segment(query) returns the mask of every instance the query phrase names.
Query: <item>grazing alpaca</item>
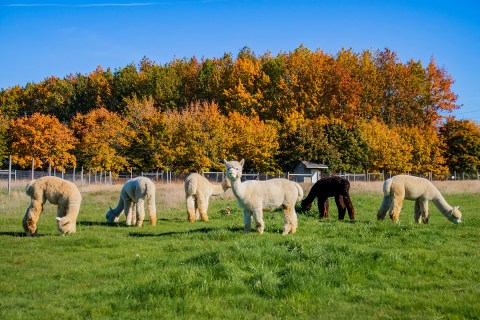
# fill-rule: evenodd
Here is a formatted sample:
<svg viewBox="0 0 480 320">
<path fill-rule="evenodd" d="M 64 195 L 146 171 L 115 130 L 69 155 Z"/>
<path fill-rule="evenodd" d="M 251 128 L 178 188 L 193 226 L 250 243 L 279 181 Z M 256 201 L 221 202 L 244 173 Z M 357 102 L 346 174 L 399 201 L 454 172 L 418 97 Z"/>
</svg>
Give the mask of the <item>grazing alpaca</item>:
<svg viewBox="0 0 480 320">
<path fill-rule="evenodd" d="M 33 180 L 28 183 L 25 190 L 26 194 L 31 197 L 31 203 L 27 209 L 22 222 L 24 229 L 29 236 L 36 235 L 38 231 L 36 224 L 43 209 L 43 206 L 47 200 L 51 203 L 57 205 L 57 227 L 61 235 L 63 235 L 76 232 L 76 222 L 80 207 L 82 197 L 76 185 L 70 182 L 57 177 L 49 176 Z"/>
<path fill-rule="evenodd" d="M 398 175 L 384 181 L 383 188 L 384 197 L 380 208 L 377 214 L 377 219 L 382 220 L 385 218 L 387 211 L 390 211 L 390 218 L 397 224 L 404 199 L 415 200 L 414 218 L 416 223 L 428 223 L 428 201 L 432 200 L 435 205 L 441 212 L 445 216 L 453 223 L 460 223 L 462 215 L 458 208 L 450 206 L 445 200 L 438 189 L 432 183 L 426 179 L 407 175 Z"/>
<path fill-rule="evenodd" d="M 156 213 L 155 196 L 156 188 L 154 183 L 149 178 L 143 177 L 137 177 L 126 182 L 121 191 L 119 200 L 116 208 L 110 208 L 106 215 L 107 222 L 118 222 L 120 214 L 125 210 L 126 218 L 126 224 L 129 225 L 136 224 L 137 227 L 142 227 L 145 216 L 144 202 L 146 201 L 150 224 L 155 226 L 157 221 Z M 136 214 L 135 215 L 132 209 L 132 205 L 135 205 Z"/>
<path fill-rule="evenodd" d="M 283 235 L 290 233 L 295 233 L 298 225 L 295 209 L 295 204 L 303 198 L 303 190 L 297 183 L 284 179 L 273 179 L 265 181 L 251 181 L 241 182 L 242 171 L 244 163 L 244 158 L 240 162 L 236 161 L 224 162 L 226 166 L 227 177 L 230 181 L 232 190 L 239 204 L 244 209 L 244 232 L 249 233 L 251 226 L 251 216 L 253 215 L 256 225 L 256 229 L 261 235 L 264 231 L 265 226 L 263 218 L 263 211 L 270 211 L 281 207 L 284 215 L 284 222 Z"/>
<path fill-rule="evenodd" d="M 192 174 L 188 175 L 184 182 L 186 199 L 186 204 L 188 216 L 187 215 L 188 221 L 193 222 L 201 216 L 202 221 L 208 221 L 208 217 L 207 212 L 209 204 L 209 200 L 210 196 L 223 194 L 230 186 L 229 180 L 223 180 L 221 185 L 215 185 L 209 182 L 206 178 L 201 175 L 193 172 Z"/>
<path fill-rule="evenodd" d="M 302 210 L 310 210 L 313 202 L 315 198 L 318 198 L 318 202 L 319 218 L 327 218 L 328 216 L 329 205 L 328 200 L 329 197 L 335 197 L 335 201 L 338 209 L 338 219 L 343 220 L 347 211 L 351 221 L 355 221 L 355 213 L 349 193 L 350 185 L 349 181 L 337 176 L 321 178 L 313 185 L 308 195 L 301 203 Z"/>
</svg>

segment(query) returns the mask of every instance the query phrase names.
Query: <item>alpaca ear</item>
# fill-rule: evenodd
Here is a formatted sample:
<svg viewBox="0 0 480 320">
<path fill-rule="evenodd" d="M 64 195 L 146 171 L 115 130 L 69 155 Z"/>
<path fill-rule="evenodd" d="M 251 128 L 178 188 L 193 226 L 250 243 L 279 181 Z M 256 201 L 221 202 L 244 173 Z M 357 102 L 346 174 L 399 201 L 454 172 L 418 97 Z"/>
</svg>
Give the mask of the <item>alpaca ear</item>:
<svg viewBox="0 0 480 320">
<path fill-rule="evenodd" d="M 243 168 L 245 161 L 243 158 L 240 162 L 240 164 Z"/>
<path fill-rule="evenodd" d="M 109 206 L 109 209 L 112 210 L 112 208 L 113 207 Z"/>
<path fill-rule="evenodd" d="M 459 210 L 459 206 L 455 206 L 454 209 Z"/>
<path fill-rule="evenodd" d="M 228 161 L 225 159 L 223 159 L 224 164 L 227 165 L 228 165 Z"/>
</svg>

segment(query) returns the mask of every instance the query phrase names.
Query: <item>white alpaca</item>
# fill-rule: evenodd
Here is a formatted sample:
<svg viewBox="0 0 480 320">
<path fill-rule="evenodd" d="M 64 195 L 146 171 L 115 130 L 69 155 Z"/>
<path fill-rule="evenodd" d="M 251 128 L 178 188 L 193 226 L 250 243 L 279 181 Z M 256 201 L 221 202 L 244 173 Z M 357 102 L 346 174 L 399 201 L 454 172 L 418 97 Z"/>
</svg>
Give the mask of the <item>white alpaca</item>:
<svg viewBox="0 0 480 320">
<path fill-rule="evenodd" d="M 222 195 L 230 186 L 229 180 L 223 180 L 221 185 L 216 185 L 209 182 L 206 178 L 201 175 L 193 172 L 192 174 L 188 175 L 184 183 L 186 199 L 187 215 L 188 221 L 193 222 L 200 217 L 204 221 L 208 221 L 208 217 L 207 212 L 209 204 L 209 198 L 213 195 Z"/>
<path fill-rule="evenodd" d="M 428 201 L 431 200 L 444 216 L 454 223 L 461 223 L 462 214 L 457 207 L 453 207 L 448 204 L 439 191 L 431 182 L 424 178 L 405 175 L 398 175 L 384 181 L 383 188 L 384 197 L 380 208 L 377 214 L 377 218 L 383 220 L 387 212 L 390 211 L 390 218 L 397 224 L 399 220 L 399 216 L 403 203 L 403 199 L 415 200 L 414 218 L 416 223 L 428 223 Z"/>
<path fill-rule="evenodd" d="M 303 198 L 303 190 L 297 183 L 284 179 L 273 179 L 265 181 L 251 181 L 241 182 L 242 171 L 244 163 L 244 158 L 240 162 L 236 161 L 224 162 L 226 166 L 227 177 L 231 182 L 231 188 L 239 204 L 244 209 L 244 232 L 249 233 L 251 226 L 251 216 L 253 215 L 256 225 L 256 229 L 261 235 L 264 231 L 265 226 L 263 218 L 263 211 L 269 211 L 282 208 L 284 216 L 284 222 L 283 235 L 290 233 L 295 233 L 298 225 L 295 209 L 295 204 Z"/>
<path fill-rule="evenodd" d="M 61 235 L 76 232 L 76 222 L 80 207 L 82 197 L 76 185 L 70 182 L 57 177 L 49 176 L 33 180 L 28 183 L 25 190 L 26 194 L 31 197 L 31 203 L 28 207 L 22 222 L 24 228 L 28 236 L 37 235 L 37 228 L 36 224 L 43 209 L 43 206 L 47 200 L 51 203 L 57 205 L 57 227 Z"/>
<path fill-rule="evenodd" d="M 135 224 L 140 228 L 143 224 L 145 213 L 144 203 L 146 200 L 150 224 L 155 226 L 157 221 L 156 212 L 155 197 L 156 189 L 155 184 L 149 178 L 143 177 L 137 177 L 126 182 L 121 191 L 119 200 L 116 208 L 110 208 L 106 215 L 107 222 L 118 222 L 120 216 L 124 211 L 126 215 L 126 224 L 129 225 Z M 135 205 L 136 214 L 133 213 L 132 205 Z"/>
</svg>

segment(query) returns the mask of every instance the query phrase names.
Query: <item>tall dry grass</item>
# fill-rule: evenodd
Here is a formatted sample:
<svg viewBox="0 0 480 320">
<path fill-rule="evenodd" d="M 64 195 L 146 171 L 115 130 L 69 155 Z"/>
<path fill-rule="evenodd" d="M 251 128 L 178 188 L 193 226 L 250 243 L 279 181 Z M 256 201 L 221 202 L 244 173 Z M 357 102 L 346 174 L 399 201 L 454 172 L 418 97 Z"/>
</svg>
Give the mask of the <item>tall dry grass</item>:
<svg viewBox="0 0 480 320">
<path fill-rule="evenodd" d="M 480 180 L 464 180 L 462 181 L 433 181 L 432 183 L 438 188 L 441 193 L 448 194 L 471 194 L 480 193 Z M 383 185 L 383 181 L 376 181 L 374 182 L 351 182 L 351 190 L 352 194 L 367 193 L 375 193 L 382 194 Z"/>
<path fill-rule="evenodd" d="M 156 183 L 156 203 L 163 210 L 177 209 L 185 207 L 185 196 L 183 182 L 180 181 L 167 184 L 163 183 Z M 16 181 L 12 183 L 12 188 L 10 196 L 7 196 L 7 185 L 6 181 L 0 181 L 0 209 L 4 210 L 8 210 L 16 206 L 17 202 L 28 204 L 29 200 L 24 191 L 27 181 Z M 433 184 L 444 194 L 480 194 L 480 180 L 466 180 L 462 181 L 433 181 Z M 112 198 L 108 200 L 112 206 L 116 205 L 122 186 L 122 184 L 105 185 L 101 184 L 78 187 L 85 198 L 93 194 L 107 194 Z M 369 194 L 382 195 L 382 189 L 383 181 L 377 181 L 373 182 L 351 182 L 351 194 Z M 215 199 L 220 198 L 230 200 L 234 198 L 231 188 L 221 196 L 212 197 Z M 309 183 L 300 183 L 306 196 L 313 184 Z"/>
</svg>

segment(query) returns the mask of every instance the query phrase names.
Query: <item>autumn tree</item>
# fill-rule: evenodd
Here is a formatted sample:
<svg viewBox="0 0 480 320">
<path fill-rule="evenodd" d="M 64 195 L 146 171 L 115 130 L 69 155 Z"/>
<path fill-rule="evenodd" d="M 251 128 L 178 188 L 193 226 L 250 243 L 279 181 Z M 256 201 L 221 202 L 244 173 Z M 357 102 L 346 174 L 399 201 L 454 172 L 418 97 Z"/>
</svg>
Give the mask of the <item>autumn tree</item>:
<svg viewBox="0 0 480 320">
<path fill-rule="evenodd" d="M 84 115 L 77 114 L 70 125 L 80 142 L 79 147 L 77 150 L 79 162 L 85 167 L 96 170 L 104 170 L 116 172 L 126 169 L 128 165 L 127 159 L 124 155 L 124 150 L 128 148 L 128 141 L 127 137 L 131 134 L 128 128 L 122 119 L 115 113 L 109 111 L 104 108 L 97 108 Z"/>
<path fill-rule="evenodd" d="M 33 158 L 35 168 L 45 168 L 47 164 L 60 170 L 63 167 L 76 167 L 76 158 L 72 153 L 77 143 L 77 139 L 73 136 L 73 132 L 67 127 L 59 122 L 59 120 L 54 116 L 35 113 L 29 116 L 10 120 L 9 137 L 11 142 L 12 162 L 24 168 L 30 166 Z"/>
<path fill-rule="evenodd" d="M 370 171 L 379 172 L 383 171 L 391 173 L 407 173 L 413 169 L 412 162 L 412 154 L 413 146 L 405 141 L 398 130 L 392 129 L 380 121 L 373 119 L 374 120 L 360 122 L 358 127 L 361 133 L 362 138 L 366 143 L 368 147 L 368 167 Z"/>
<path fill-rule="evenodd" d="M 439 136 L 436 129 L 432 127 L 427 127 L 401 126 L 397 126 L 396 129 L 406 143 L 412 146 L 411 157 L 411 165 L 412 171 L 425 175 L 431 173 L 439 175 L 440 174 L 445 174 L 447 171 L 446 161 L 443 155 L 443 150 L 445 149 L 445 145 Z"/>
<path fill-rule="evenodd" d="M 200 102 L 216 102 L 222 109 L 226 104 L 225 98 L 223 94 L 225 89 L 230 88 L 229 82 L 233 61 L 231 54 L 226 53 L 220 58 L 206 59 L 202 61 L 198 76 L 199 83 L 198 88 L 197 97 Z"/>
<path fill-rule="evenodd" d="M 431 124 L 436 124 L 441 119 L 440 112 L 445 111 L 450 112 L 460 107 L 456 103 L 458 96 L 453 92 L 452 87 L 454 81 L 450 74 L 443 68 L 438 67 L 435 63 L 433 56 L 426 69 L 426 77 L 428 85 L 428 89 L 425 93 L 425 107 L 424 109 L 425 115 Z"/>
<path fill-rule="evenodd" d="M 3 164 L 5 159 L 7 159 L 9 155 L 8 148 L 8 132 L 9 122 L 5 116 L 0 113 L 0 164 Z"/>
<path fill-rule="evenodd" d="M 127 103 L 127 99 L 133 98 L 133 96 L 138 97 L 144 97 L 142 93 L 145 89 L 145 84 L 144 84 L 135 64 L 132 63 L 122 68 L 118 69 L 113 72 L 113 78 L 111 91 L 112 95 L 112 105 L 114 109 L 109 111 L 115 111 L 122 112 Z"/>
<path fill-rule="evenodd" d="M 167 111 L 166 116 L 167 128 L 173 161 L 169 165 L 169 169 L 185 172 L 194 171 L 223 170 L 222 159 L 226 156 L 225 151 L 225 140 L 227 133 L 225 127 L 226 119 L 220 112 L 217 105 L 213 103 L 196 103 L 181 111 Z"/>
<path fill-rule="evenodd" d="M 225 108 L 227 112 L 237 111 L 242 114 L 250 115 L 259 114 L 263 114 L 267 111 L 263 109 L 263 85 L 269 82 L 269 78 L 262 70 L 261 62 L 249 48 L 245 47 L 239 53 L 237 58 L 233 64 L 229 76 L 226 80 L 228 87 L 222 91 L 225 99 Z"/>
<path fill-rule="evenodd" d="M 140 100 L 134 95 L 131 99 L 126 99 L 126 103 L 124 121 L 127 124 L 131 134 L 127 136 L 128 143 L 128 147 L 125 152 L 128 160 L 129 166 L 141 171 L 151 171 L 155 169 L 168 169 L 168 164 L 173 162 L 172 153 L 169 148 L 171 143 L 166 126 L 166 118 L 165 113 L 161 113 L 156 109 L 152 98 L 144 98 Z"/>
<path fill-rule="evenodd" d="M 449 118 L 439 131 L 446 145 L 445 154 L 447 164 L 451 172 L 478 172 L 480 168 L 480 128 L 478 124 L 468 120 L 456 120 L 453 118 Z"/>
<path fill-rule="evenodd" d="M 331 119 L 329 122 L 323 125 L 323 129 L 331 149 L 335 149 L 339 155 L 339 161 L 335 161 L 335 163 L 330 163 L 330 161 L 326 161 L 325 164 L 330 164 L 330 169 L 334 171 L 363 172 L 367 169 L 368 161 L 368 144 L 363 139 L 360 130 L 356 127 L 347 126 L 345 122 L 335 119 Z"/>
<path fill-rule="evenodd" d="M 247 161 L 245 167 L 247 172 L 250 171 L 270 173 L 278 172 L 279 168 L 274 160 L 279 148 L 278 137 L 278 132 L 275 124 L 261 120 L 257 115 L 249 116 L 241 114 L 235 111 L 229 114 L 226 120 L 225 130 L 224 134 L 227 140 L 224 146 L 227 158 L 240 160 L 244 157 Z"/>
<path fill-rule="evenodd" d="M 329 143 L 327 135 L 324 128 L 325 124 L 328 123 L 328 119 L 321 117 L 314 119 L 306 119 L 300 112 L 292 111 L 286 116 L 283 124 L 279 124 L 279 141 L 280 149 L 277 156 L 277 162 L 280 164 L 283 171 L 292 171 L 299 161 L 311 161 L 328 165 L 330 170 L 336 170 L 341 163 L 341 155 L 337 148 L 333 146 Z"/>
<path fill-rule="evenodd" d="M 7 117 L 13 118 L 17 117 L 20 111 L 22 104 L 22 98 L 24 94 L 24 89 L 17 85 L 7 89 L 0 89 L 0 113 Z"/>
<path fill-rule="evenodd" d="M 71 82 L 67 80 L 54 77 L 49 77 L 37 84 L 30 83 L 26 85 L 20 103 L 19 111 L 21 114 L 28 115 L 35 113 L 49 114 L 54 116 L 62 122 L 67 121 L 75 114 L 70 113 L 75 93 L 74 88 Z"/>
</svg>

